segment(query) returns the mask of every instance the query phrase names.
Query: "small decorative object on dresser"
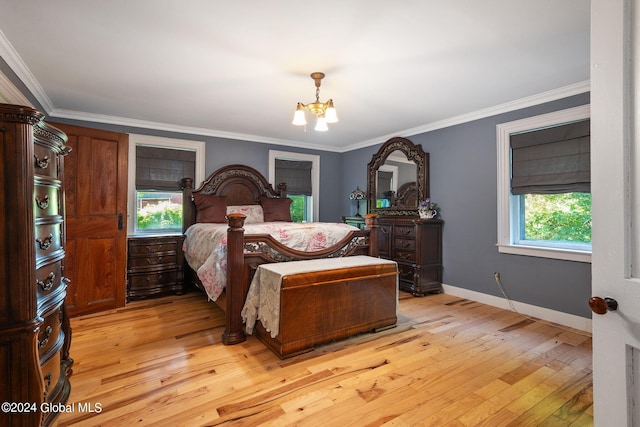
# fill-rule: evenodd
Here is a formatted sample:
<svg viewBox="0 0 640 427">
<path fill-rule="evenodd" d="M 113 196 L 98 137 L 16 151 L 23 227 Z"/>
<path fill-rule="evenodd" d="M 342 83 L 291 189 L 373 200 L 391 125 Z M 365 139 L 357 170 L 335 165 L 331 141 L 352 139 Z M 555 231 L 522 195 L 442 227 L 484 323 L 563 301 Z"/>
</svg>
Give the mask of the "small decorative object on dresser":
<svg viewBox="0 0 640 427">
<path fill-rule="evenodd" d="M 127 294 L 127 300 L 134 300 L 170 294 L 182 294 L 186 292 L 187 288 L 184 278 L 184 260 L 182 246 L 185 237 L 181 235 L 153 235 L 131 236 L 128 240 Z"/>
<path fill-rule="evenodd" d="M 438 217 L 440 209 L 437 203 L 431 201 L 429 197 L 425 200 L 420 202 L 418 206 L 418 213 L 421 219 L 433 219 Z"/>
<path fill-rule="evenodd" d="M 0 104 L 0 181 L 4 186 L 0 196 L 0 234 L 3 247 L 0 265 L 0 398 L 4 408 L 0 413 L 0 426 L 36 426 L 53 424 L 57 411 L 45 409 L 66 403 L 70 393 L 69 377 L 73 361 L 70 357 L 71 330 L 65 304 L 68 280 L 65 276 L 65 226 L 63 168 L 63 158 L 68 152 L 66 134 L 43 122 L 43 114 L 29 107 Z"/>
</svg>

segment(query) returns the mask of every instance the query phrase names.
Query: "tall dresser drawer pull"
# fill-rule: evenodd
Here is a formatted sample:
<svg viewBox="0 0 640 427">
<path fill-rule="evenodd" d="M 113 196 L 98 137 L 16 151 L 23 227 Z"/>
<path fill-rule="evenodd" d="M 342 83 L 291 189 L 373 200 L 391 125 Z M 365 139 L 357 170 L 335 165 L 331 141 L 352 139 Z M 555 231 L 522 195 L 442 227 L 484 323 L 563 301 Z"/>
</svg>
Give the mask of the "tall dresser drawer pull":
<svg viewBox="0 0 640 427">
<path fill-rule="evenodd" d="M 42 159 L 40 159 L 35 155 L 34 154 L 35 162 L 36 166 L 41 169 L 45 169 L 48 167 L 50 160 L 48 156 L 46 156 Z"/>
<path fill-rule="evenodd" d="M 36 197 L 36 202 L 39 208 L 45 210 L 43 209 L 47 209 L 49 204 L 49 195 L 46 195 L 43 200 L 41 200 Z"/>
<path fill-rule="evenodd" d="M 37 238 L 36 241 L 41 249 L 44 250 L 48 249 L 51 245 L 53 241 L 53 235 L 49 233 L 49 236 L 44 239 Z"/>
<path fill-rule="evenodd" d="M 161 258 L 159 257 L 153 258 L 149 257 L 151 258 L 146 258 L 147 263 L 151 265 L 154 265 L 160 263 Z"/>
<path fill-rule="evenodd" d="M 44 332 L 44 337 L 42 340 L 38 340 L 38 349 L 41 349 L 47 345 L 50 336 L 53 330 L 51 326 L 47 326 Z"/>
<path fill-rule="evenodd" d="M 162 275 L 158 275 L 157 278 L 147 277 L 146 278 L 147 282 L 151 284 L 156 284 L 160 283 L 161 279 L 162 279 Z"/>
<path fill-rule="evenodd" d="M 43 291 L 49 291 L 53 286 L 53 282 L 56 276 L 55 276 L 54 272 L 50 272 L 45 281 L 36 280 L 37 285 L 40 286 Z"/>
</svg>

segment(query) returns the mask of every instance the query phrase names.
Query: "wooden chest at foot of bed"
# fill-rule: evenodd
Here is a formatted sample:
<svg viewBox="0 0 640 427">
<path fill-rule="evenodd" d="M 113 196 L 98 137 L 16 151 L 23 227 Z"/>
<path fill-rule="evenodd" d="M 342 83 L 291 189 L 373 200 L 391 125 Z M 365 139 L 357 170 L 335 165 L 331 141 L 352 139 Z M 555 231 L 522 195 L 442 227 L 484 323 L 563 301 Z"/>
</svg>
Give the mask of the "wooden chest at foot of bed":
<svg viewBox="0 0 640 427">
<path fill-rule="evenodd" d="M 393 326 L 397 321 L 397 263 L 371 257 L 372 265 L 367 265 L 300 273 L 284 276 L 281 283 L 279 333 L 274 339 L 266 330 L 260 321 L 256 321 L 255 332 L 258 338 L 281 358 L 290 357 L 311 350 L 317 345 L 344 338 L 363 332 L 369 332 Z M 334 264 L 327 263 L 328 268 Z"/>
</svg>

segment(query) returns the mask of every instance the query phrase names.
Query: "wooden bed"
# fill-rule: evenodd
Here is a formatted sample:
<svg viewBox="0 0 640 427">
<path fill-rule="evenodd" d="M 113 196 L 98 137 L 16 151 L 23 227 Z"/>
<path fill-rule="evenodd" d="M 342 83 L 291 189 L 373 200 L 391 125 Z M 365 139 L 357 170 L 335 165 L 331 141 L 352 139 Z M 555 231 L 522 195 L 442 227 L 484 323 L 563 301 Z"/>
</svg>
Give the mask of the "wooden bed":
<svg viewBox="0 0 640 427">
<path fill-rule="evenodd" d="M 222 339 L 224 344 L 231 345 L 243 342 L 246 338 L 241 314 L 252 277 L 259 264 L 325 258 L 331 258 L 358 255 L 377 256 L 376 215 L 368 215 L 366 229 L 350 231 L 343 239 L 333 246 L 314 252 L 308 252 L 293 250 L 283 245 L 267 234 L 244 234 L 245 214 L 228 214 L 227 219 L 227 279 L 225 291 L 215 302 L 225 311 L 226 323 Z M 183 231 L 196 222 L 196 208 L 192 197 L 197 194 L 227 196 L 227 205 L 255 205 L 260 204 L 261 195 L 270 198 L 286 197 L 286 186 L 282 184 L 277 192 L 260 173 L 251 167 L 237 164 L 223 167 L 209 176 L 198 189 L 193 189 L 193 179 L 183 178 L 184 227 Z M 191 268 L 187 268 L 187 278 L 200 288 L 198 276 Z"/>
</svg>

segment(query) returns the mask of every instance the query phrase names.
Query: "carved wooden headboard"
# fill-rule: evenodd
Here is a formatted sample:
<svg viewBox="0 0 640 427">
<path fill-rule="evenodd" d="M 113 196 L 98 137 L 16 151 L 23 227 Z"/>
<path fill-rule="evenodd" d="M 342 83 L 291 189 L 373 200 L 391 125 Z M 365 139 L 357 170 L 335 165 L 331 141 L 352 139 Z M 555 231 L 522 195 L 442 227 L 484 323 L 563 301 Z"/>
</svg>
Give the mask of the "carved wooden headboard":
<svg viewBox="0 0 640 427">
<path fill-rule="evenodd" d="M 231 206 L 242 205 L 260 204 L 260 196 L 274 197 L 286 197 L 286 183 L 278 184 L 278 192 L 273 187 L 262 174 L 253 168 L 245 165 L 233 164 L 221 168 L 211 174 L 198 189 L 193 190 L 193 180 L 189 178 L 182 179 L 183 189 L 183 231 L 195 222 L 196 213 L 193 201 L 192 194 L 197 193 L 227 197 L 227 205 Z"/>
</svg>

